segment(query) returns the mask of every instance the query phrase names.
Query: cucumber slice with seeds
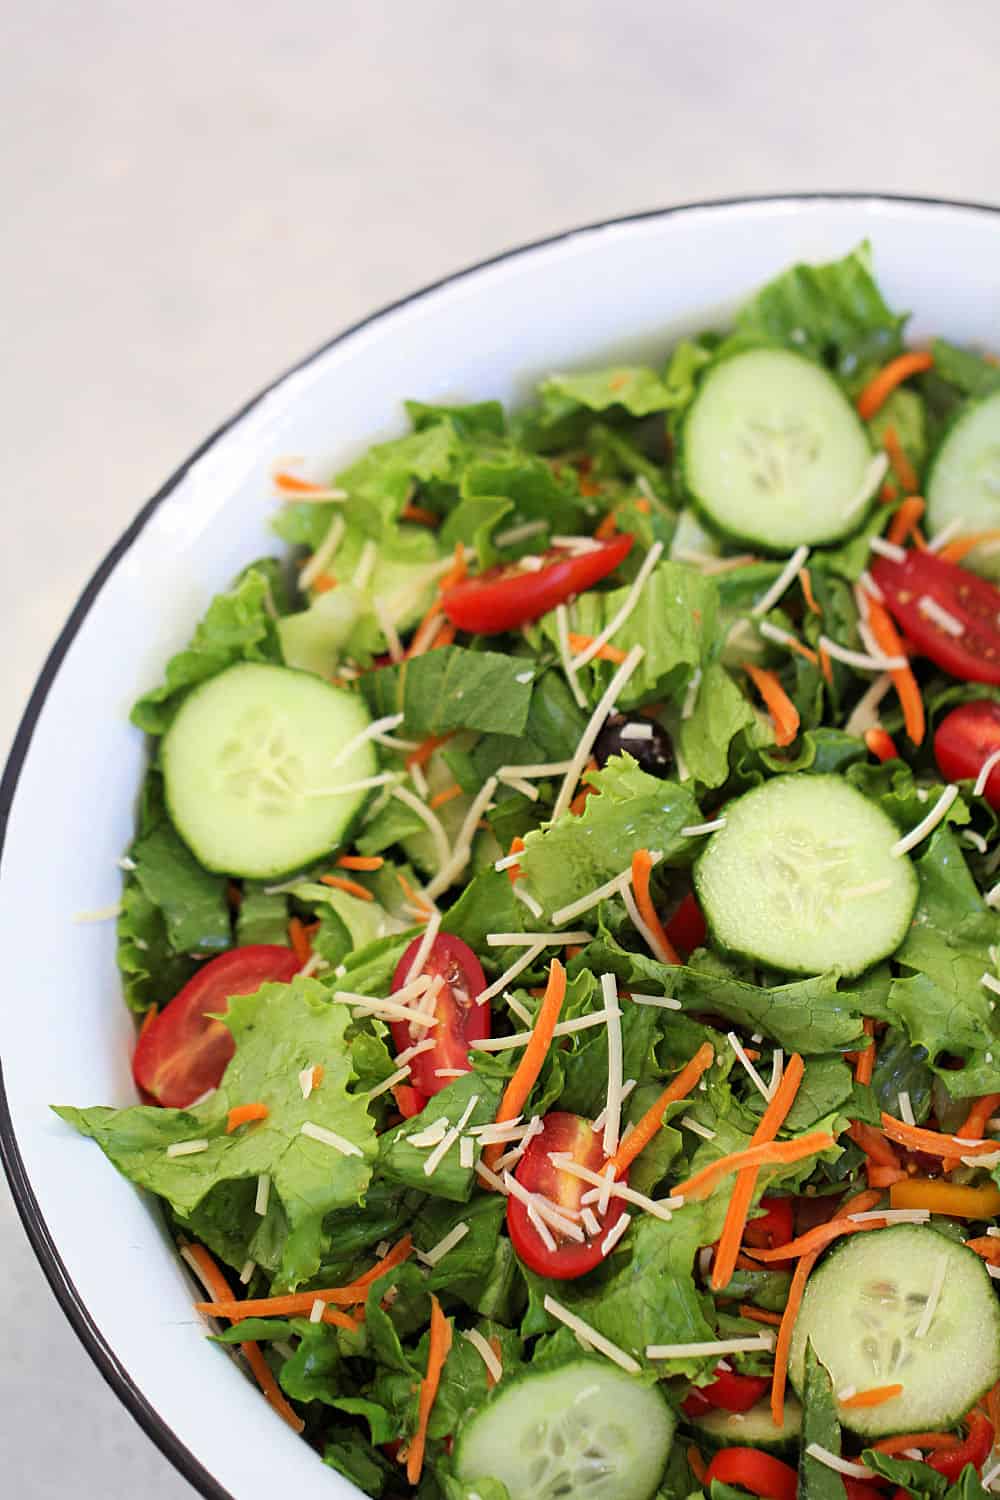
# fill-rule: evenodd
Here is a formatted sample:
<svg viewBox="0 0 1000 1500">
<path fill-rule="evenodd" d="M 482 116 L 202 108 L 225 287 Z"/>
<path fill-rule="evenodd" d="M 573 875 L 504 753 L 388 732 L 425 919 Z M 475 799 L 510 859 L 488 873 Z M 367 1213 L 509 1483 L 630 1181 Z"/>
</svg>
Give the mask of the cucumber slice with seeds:
<svg viewBox="0 0 1000 1500">
<path fill-rule="evenodd" d="M 454 1446 L 455 1475 L 468 1483 L 489 1477 L 505 1485 L 511 1500 L 648 1500 L 657 1490 L 672 1442 L 676 1418 L 658 1391 L 605 1362 L 584 1359 L 553 1369 L 531 1370 L 498 1386 L 492 1398 L 461 1428 Z"/>
<path fill-rule="evenodd" d="M 787 972 L 815 974 L 835 969 L 846 976 L 856 975 L 893 952 L 905 937 L 917 901 L 918 881 L 909 858 L 890 854 L 900 832 L 882 811 L 839 776 L 784 773 L 726 806 L 726 827 L 713 835 L 695 867 L 696 891 L 715 941 L 730 951 Z"/>
<path fill-rule="evenodd" d="M 983 1261 L 972 1251 L 928 1226 L 899 1225 L 854 1236 L 831 1253 L 808 1280 L 792 1337 L 789 1373 L 797 1392 L 802 1393 L 806 1344 L 811 1341 L 817 1356 L 830 1373 L 835 1392 L 852 1387 L 858 1391 L 899 1382 L 904 1392 L 876 1407 L 839 1408 L 842 1425 L 869 1438 L 899 1433 L 948 1429 L 962 1420 L 980 1397 L 1000 1379 L 1000 1305 Z"/>
<path fill-rule="evenodd" d="M 938 532 L 955 520 L 961 521 L 963 532 L 969 533 L 1000 528 L 1000 396 L 999 392 L 967 406 L 950 427 L 934 459 L 927 480 L 928 525 L 932 532 Z M 978 556 L 975 552 L 969 556 L 971 565 L 994 579 L 1000 567 L 996 553 L 984 553 Z"/>
<path fill-rule="evenodd" d="M 867 500 L 865 484 L 877 485 L 877 476 L 869 480 L 873 455 L 865 428 L 835 380 L 817 364 L 801 355 L 777 349 L 759 349 L 722 359 L 704 380 L 683 428 L 682 457 L 685 483 L 709 525 L 726 536 L 764 550 L 789 551 L 800 544 L 827 544 L 856 529 L 863 519 Z"/>
<path fill-rule="evenodd" d="M 734 1413 L 719 1409 L 690 1420 L 700 1437 L 713 1449 L 737 1446 L 758 1448 L 778 1452 L 792 1448 L 801 1432 L 802 1408 L 793 1397 L 787 1397 L 784 1404 L 784 1415 L 781 1427 L 775 1426 L 767 1400 L 743 1413 Z"/>
<path fill-rule="evenodd" d="M 371 720 L 362 700 L 310 674 L 279 666 L 245 663 L 231 667 L 194 690 L 181 707 L 164 738 L 161 751 L 167 806 L 178 831 L 206 869 L 256 879 L 275 877 L 307 865 L 340 843 L 368 791 L 340 791 L 376 772 L 376 754 L 370 741 L 362 741 L 343 762 L 334 765 L 338 752 L 367 727 Z"/>
</svg>

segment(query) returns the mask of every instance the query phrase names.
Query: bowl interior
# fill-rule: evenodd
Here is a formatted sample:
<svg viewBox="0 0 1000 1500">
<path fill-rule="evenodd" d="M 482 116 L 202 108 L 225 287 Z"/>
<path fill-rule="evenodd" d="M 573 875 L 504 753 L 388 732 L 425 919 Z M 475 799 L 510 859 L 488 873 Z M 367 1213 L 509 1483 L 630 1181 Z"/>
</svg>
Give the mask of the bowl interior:
<svg viewBox="0 0 1000 1500">
<path fill-rule="evenodd" d="M 204 1337 L 186 1276 L 173 1258 L 154 1208 L 115 1174 L 101 1154 L 48 1112 L 49 1103 L 129 1103 L 134 1099 L 128 1064 L 133 1029 L 118 996 L 113 922 L 80 925 L 74 915 L 118 900 L 117 859 L 128 840 L 145 747 L 127 721 L 128 707 L 185 639 L 210 598 L 246 562 L 275 547 L 266 525 L 274 504 L 267 476 L 276 458 L 296 453 L 322 476 L 373 440 L 400 430 L 402 397 L 517 400 L 545 373 L 606 358 L 660 353 L 680 334 L 713 324 L 756 285 L 793 260 L 832 258 L 870 237 L 880 281 L 894 307 L 914 309 L 911 336 L 938 331 L 961 342 L 989 339 L 983 313 L 995 309 L 1000 273 L 1000 216 L 994 211 L 904 200 L 818 198 L 697 207 L 581 231 L 461 275 L 373 318 L 321 351 L 230 424 L 172 481 L 98 591 L 92 588 L 58 652 L 47 695 L 37 695 L 4 782 L 3 809 L 10 805 L 3 851 L 0 920 L 8 963 L 0 1045 L 9 1114 L 4 1145 L 19 1199 L 51 1279 L 108 1376 L 157 1440 L 205 1494 L 264 1500 L 286 1491 L 304 1499 L 356 1494 L 264 1407 L 259 1394 Z"/>
</svg>

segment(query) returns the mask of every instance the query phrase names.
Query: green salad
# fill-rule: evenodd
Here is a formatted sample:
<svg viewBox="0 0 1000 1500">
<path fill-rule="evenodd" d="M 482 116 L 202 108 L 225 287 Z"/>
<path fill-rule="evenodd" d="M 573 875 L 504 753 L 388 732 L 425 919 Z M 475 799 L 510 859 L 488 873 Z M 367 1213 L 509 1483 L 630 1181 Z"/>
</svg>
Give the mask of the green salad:
<svg viewBox="0 0 1000 1500">
<path fill-rule="evenodd" d="M 425 1500 L 782 1500 L 885 1496 L 975 1500 L 1000 1487 L 1000 839 L 1000 366 L 989 356 L 941 341 L 909 349 L 862 247 L 831 265 L 792 267 L 750 298 L 731 326 L 683 340 L 653 363 L 550 375 L 531 406 L 405 404 L 411 430 L 372 448 L 328 483 L 278 471 L 276 532 L 288 551 L 253 563 L 218 597 L 131 715 L 151 745 L 117 920 L 119 973 L 139 1033 L 132 1067 L 143 1104 L 56 1111 L 161 1203 L 212 1339 L 255 1377 L 272 1409 L 364 1494 Z"/>
</svg>

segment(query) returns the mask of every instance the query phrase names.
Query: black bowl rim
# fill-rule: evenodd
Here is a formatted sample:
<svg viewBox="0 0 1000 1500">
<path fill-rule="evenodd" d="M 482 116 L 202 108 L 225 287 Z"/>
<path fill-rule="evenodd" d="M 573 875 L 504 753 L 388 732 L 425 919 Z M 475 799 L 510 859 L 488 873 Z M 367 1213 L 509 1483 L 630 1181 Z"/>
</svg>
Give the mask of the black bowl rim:
<svg viewBox="0 0 1000 1500">
<path fill-rule="evenodd" d="M 1000 216 L 1000 206 L 983 202 L 864 190 L 838 190 L 745 195 L 694 201 L 600 220 L 520 244 L 455 271 L 371 312 L 314 349 L 258 392 L 208 436 L 151 497 L 107 553 L 84 588 L 43 665 L 17 730 L 0 784 L 0 870 L 13 799 L 39 716 L 64 658 L 111 573 L 157 509 L 200 458 L 285 380 L 364 328 L 438 290 L 498 264 L 584 234 L 660 218 L 670 218 L 700 210 L 831 201 L 864 204 L 887 203 L 964 210 Z M 111 1389 L 166 1458 L 205 1500 L 238 1500 L 211 1475 L 145 1397 L 94 1322 L 59 1253 L 27 1175 L 14 1132 L 0 1064 L 0 1156 L 23 1227 L 50 1286 L 73 1329 Z"/>
</svg>

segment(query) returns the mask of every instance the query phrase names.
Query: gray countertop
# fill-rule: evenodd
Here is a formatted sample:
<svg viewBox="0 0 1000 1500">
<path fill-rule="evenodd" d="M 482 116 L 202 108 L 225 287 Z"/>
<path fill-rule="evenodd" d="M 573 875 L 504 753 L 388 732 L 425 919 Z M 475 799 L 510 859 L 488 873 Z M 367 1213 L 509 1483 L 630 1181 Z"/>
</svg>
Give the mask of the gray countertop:
<svg viewBox="0 0 1000 1500">
<path fill-rule="evenodd" d="M 866 188 L 998 200 L 996 60 L 1000 52 L 1000 9 L 990 0 L 841 1 L 822 8 L 784 0 L 757 7 L 734 0 L 594 0 L 350 5 L 343 0 L 177 0 L 165 7 L 110 0 L 9 2 L 0 67 L 6 122 L 0 141 L 5 217 L 2 239 L 5 489 L 0 508 L 0 583 L 6 646 L 0 744 L 6 748 L 44 654 L 89 574 L 138 507 L 204 434 L 279 370 L 362 313 L 450 270 L 519 242 L 598 218 L 689 199 L 783 190 Z M 0 1454 L 4 1493 L 25 1500 L 73 1495 L 113 1500 L 183 1500 L 193 1494 L 134 1425 L 101 1381 L 47 1290 L 0 1184 L 0 1264 L 4 1269 L 4 1356 L 0 1369 Z"/>
</svg>

